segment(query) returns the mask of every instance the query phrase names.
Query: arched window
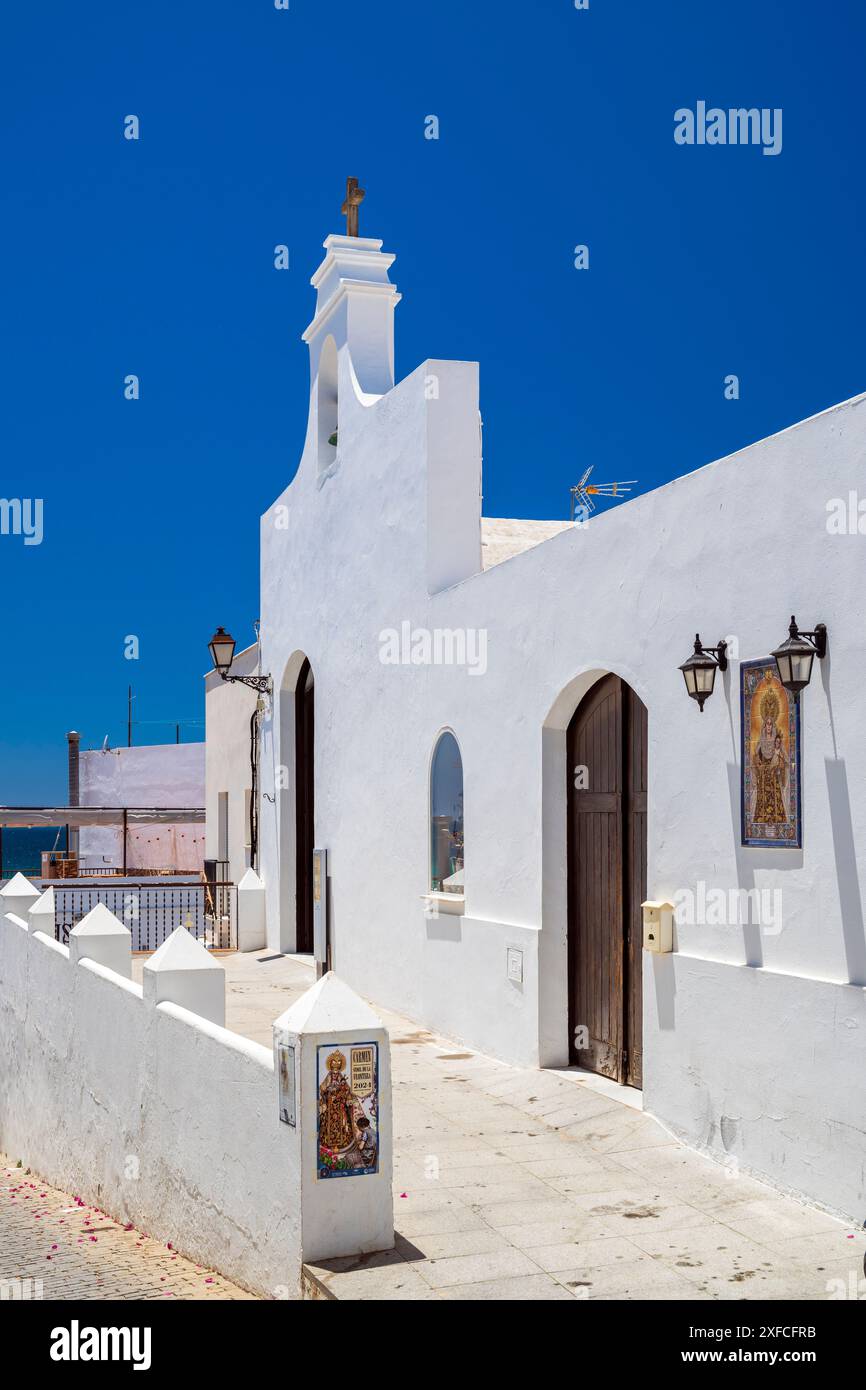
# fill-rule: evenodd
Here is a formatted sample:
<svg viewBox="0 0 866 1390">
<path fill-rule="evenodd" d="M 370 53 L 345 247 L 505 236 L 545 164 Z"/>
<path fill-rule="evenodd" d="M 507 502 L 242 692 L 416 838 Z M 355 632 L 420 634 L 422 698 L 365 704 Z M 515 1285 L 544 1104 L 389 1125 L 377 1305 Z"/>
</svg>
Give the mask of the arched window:
<svg viewBox="0 0 866 1390">
<path fill-rule="evenodd" d="M 462 758 L 456 739 L 449 730 L 439 736 L 433 755 L 430 780 L 431 886 L 432 892 L 464 894 L 464 811 Z"/>
<path fill-rule="evenodd" d="M 318 457 L 319 471 L 323 472 L 335 461 L 337 453 L 338 407 L 338 356 L 334 339 L 330 335 L 322 346 L 318 367 Z"/>
</svg>

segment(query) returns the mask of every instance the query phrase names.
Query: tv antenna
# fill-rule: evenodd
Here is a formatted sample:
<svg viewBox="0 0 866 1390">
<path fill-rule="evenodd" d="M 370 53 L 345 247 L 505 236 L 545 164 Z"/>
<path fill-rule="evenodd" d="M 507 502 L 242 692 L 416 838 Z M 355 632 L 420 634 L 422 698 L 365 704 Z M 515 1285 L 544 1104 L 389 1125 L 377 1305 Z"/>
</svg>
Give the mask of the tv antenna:
<svg viewBox="0 0 866 1390">
<path fill-rule="evenodd" d="M 629 492 L 637 480 L 590 484 L 588 480 L 593 470 L 594 464 L 586 469 L 578 484 L 570 489 L 571 499 L 571 522 L 575 521 L 578 506 L 584 508 L 588 514 L 596 509 L 592 496 L 602 496 L 615 498 Z"/>
</svg>

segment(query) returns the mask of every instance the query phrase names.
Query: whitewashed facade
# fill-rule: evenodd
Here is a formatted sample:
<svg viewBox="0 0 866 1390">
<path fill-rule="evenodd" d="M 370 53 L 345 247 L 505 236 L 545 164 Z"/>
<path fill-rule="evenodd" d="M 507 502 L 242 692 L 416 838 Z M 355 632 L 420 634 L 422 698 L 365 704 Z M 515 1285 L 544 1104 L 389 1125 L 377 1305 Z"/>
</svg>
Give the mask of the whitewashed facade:
<svg viewBox="0 0 866 1390">
<path fill-rule="evenodd" d="M 205 742 L 137 746 L 83 751 L 79 756 L 80 802 L 81 806 L 124 808 L 202 808 L 205 804 Z M 187 822 L 167 822 L 156 825 L 130 825 L 127 830 L 126 858 L 130 868 L 165 869 L 195 873 L 201 872 L 205 846 L 204 825 Z M 104 866 L 119 867 L 123 864 L 123 827 L 119 826 L 82 827 L 79 832 L 79 856 L 86 868 L 97 871 Z"/>
<path fill-rule="evenodd" d="M 643 1087 L 645 1108 L 694 1146 L 862 1221 L 866 1196 L 866 955 L 863 835 L 866 822 L 866 633 L 859 612 L 866 571 L 866 536 L 833 533 L 827 508 L 862 485 L 866 447 L 866 398 L 858 397 L 574 528 L 554 523 L 482 523 L 479 373 L 474 363 L 429 361 L 393 384 L 393 316 L 398 297 L 379 241 L 328 237 L 312 325 L 309 430 L 297 475 L 261 520 L 261 670 L 272 673 L 275 690 L 261 728 L 260 872 L 266 886 L 269 948 L 295 949 L 296 891 L 295 685 L 306 657 L 315 679 L 314 839 L 329 852 L 331 964 L 359 993 L 485 1052 L 527 1066 L 563 1066 L 570 1058 L 566 730 L 582 698 L 605 673 L 616 673 L 636 692 L 649 713 L 647 895 L 669 900 L 686 891 L 778 889 L 782 915 L 771 924 L 678 925 L 672 954 L 643 954 Z M 739 660 L 765 656 L 784 639 L 791 612 L 808 628 L 827 623 L 831 648 L 802 697 L 803 850 L 746 850 L 740 845 Z M 453 730 L 463 758 L 463 893 L 431 912 L 429 778 L 434 747 L 442 730 Z M 679 668 L 698 629 L 708 644 L 727 638 L 731 662 L 701 716 L 686 694 Z M 462 632 L 475 658 L 464 665 L 413 662 L 382 661 L 387 632 L 400 634 Z"/>
</svg>

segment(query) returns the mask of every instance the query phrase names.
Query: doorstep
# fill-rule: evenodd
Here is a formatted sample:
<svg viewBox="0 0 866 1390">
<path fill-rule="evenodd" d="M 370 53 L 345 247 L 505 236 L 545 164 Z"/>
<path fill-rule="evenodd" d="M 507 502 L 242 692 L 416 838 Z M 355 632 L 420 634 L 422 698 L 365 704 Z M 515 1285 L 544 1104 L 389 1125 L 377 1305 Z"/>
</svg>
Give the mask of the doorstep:
<svg viewBox="0 0 866 1390">
<path fill-rule="evenodd" d="M 540 1069 L 545 1073 L 576 1083 L 584 1089 L 593 1091 L 638 1111 L 643 1111 L 644 1107 L 642 1091 L 630 1086 L 620 1084 L 610 1079 L 576 1066 L 571 1066 L 566 1068 L 549 1067 Z"/>
</svg>

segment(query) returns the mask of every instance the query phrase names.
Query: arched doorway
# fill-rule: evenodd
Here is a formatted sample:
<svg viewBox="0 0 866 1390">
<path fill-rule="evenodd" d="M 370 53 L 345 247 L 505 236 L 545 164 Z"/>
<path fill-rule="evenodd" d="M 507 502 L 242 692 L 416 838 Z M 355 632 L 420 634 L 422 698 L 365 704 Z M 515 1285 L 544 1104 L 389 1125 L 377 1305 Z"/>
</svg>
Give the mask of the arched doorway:
<svg viewBox="0 0 866 1390">
<path fill-rule="evenodd" d="M 313 860 L 314 838 L 314 679 L 309 660 L 305 658 L 299 673 L 295 690 L 295 812 L 296 848 L 295 862 L 296 874 L 296 952 L 310 954 L 313 950 Z"/>
<path fill-rule="evenodd" d="M 567 729 L 568 901 L 568 953 L 570 1061 L 623 1084 L 642 1086 L 642 903 L 646 896 L 647 862 L 647 709 L 629 685 L 611 673 L 598 680 L 582 699 Z"/>
</svg>

